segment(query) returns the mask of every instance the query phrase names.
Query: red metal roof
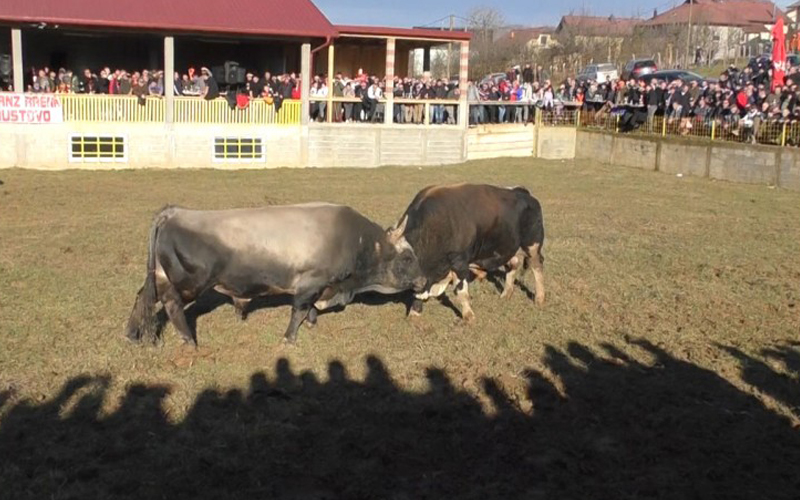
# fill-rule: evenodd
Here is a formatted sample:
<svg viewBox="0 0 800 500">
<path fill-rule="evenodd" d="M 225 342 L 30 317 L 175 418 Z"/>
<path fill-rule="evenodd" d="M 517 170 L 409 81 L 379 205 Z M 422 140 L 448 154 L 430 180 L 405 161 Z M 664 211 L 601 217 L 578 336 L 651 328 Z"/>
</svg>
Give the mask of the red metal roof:
<svg viewBox="0 0 800 500">
<path fill-rule="evenodd" d="M 337 25 L 335 27 L 340 36 L 352 35 L 382 37 L 392 37 L 418 39 L 429 39 L 447 41 L 469 41 L 471 38 L 471 33 L 463 31 L 455 31 L 421 28 L 401 28 L 387 27 L 355 26 Z"/>
<path fill-rule="evenodd" d="M 309 0 L 148 0 L 144 2 L 103 0 L 0 0 L 0 21 L 19 23 L 42 23 L 79 26 L 140 29 L 144 30 L 263 35 L 322 38 L 336 37 L 336 30 L 320 10 Z"/>
<path fill-rule="evenodd" d="M 762 31 L 768 31 L 764 26 L 774 24 L 773 13 L 778 17 L 783 16 L 785 21 L 788 21 L 783 11 L 768 0 L 692 0 L 691 13 L 692 22 L 698 25 L 730 26 L 746 28 L 760 27 Z M 674 24 L 687 24 L 690 17 L 690 6 L 688 1 L 679 6 L 665 12 L 647 21 L 644 25 L 651 26 L 660 26 Z"/>
</svg>

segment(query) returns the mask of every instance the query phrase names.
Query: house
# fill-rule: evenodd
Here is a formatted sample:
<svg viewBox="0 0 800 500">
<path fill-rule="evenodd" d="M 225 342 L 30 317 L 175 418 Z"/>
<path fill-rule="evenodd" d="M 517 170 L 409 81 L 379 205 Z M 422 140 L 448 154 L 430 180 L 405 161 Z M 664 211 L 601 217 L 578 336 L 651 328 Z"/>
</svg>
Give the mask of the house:
<svg viewBox="0 0 800 500">
<path fill-rule="evenodd" d="M 501 41 L 507 43 L 522 43 L 530 50 L 534 51 L 552 47 L 557 43 L 555 37 L 555 28 L 548 26 L 542 26 L 538 27 L 533 27 L 511 28 L 504 35 Z"/>
<path fill-rule="evenodd" d="M 606 17 L 575 15 L 567 15 L 562 17 L 555 31 L 556 36 L 562 36 L 568 34 L 584 39 L 588 42 L 600 39 L 618 39 L 623 40 L 633 34 L 635 30 L 643 21 L 637 18 L 620 18 L 613 16 Z"/>
<path fill-rule="evenodd" d="M 613 16 L 606 17 L 575 15 L 567 15 L 562 17 L 555 31 L 555 35 L 560 44 L 567 46 L 572 46 L 577 49 L 591 49 L 607 55 L 608 60 L 614 60 L 620 57 L 625 40 L 631 37 L 643 20 L 636 18 L 620 18 Z"/>
<path fill-rule="evenodd" d="M 778 17 L 783 17 L 787 24 L 791 21 L 782 10 L 769 0 L 685 0 L 681 5 L 655 16 L 641 26 L 667 33 L 671 31 L 675 34 L 677 44 L 684 43 L 689 23 L 692 27 L 692 45 L 700 49 L 709 60 L 717 60 L 757 55 L 765 51 L 771 43 L 771 30 Z"/>
</svg>

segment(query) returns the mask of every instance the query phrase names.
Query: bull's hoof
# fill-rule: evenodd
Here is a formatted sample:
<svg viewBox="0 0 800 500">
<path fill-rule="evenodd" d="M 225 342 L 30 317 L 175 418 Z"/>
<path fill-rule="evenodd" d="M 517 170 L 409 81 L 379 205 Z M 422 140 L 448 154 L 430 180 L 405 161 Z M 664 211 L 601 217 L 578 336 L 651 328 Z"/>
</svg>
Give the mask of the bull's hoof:
<svg viewBox="0 0 800 500">
<path fill-rule="evenodd" d="M 305 324 L 309 329 L 313 329 L 317 326 L 318 322 L 318 311 L 313 307 L 309 312 L 308 316 L 307 316 Z"/>
<path fill-rule="evenodd" d="M 184 338 L 183 341 L 183 345 L 186 347 L 192 348 L 196 350 L 198 349 L 198 344 L 196 340 L 194 339 L 188 339 Z"/>
<path fill-rule="evenodd" d="M 509 290 L 504 290 L 501 295 L 501 299 L 508 299 L 512 297 L 513 295 L 513 289 Z"/>
<path fill-rule="evenodd" d="M 407 315 L 408 319 L 413 320 L 421 317 L 422 316 L 421 312 L 411 309 Z"/>
<path fill-rule="evenodd" d="M 473 324 L 475 321 L 475 316 L 474 312 L 470 311 L 465 312 L 467 313 L 463 313 L 462 317 L 462 321 L 467 324 Z"/>
<path fill-rule="evenodd" d="M 539 307 L 544 307 L 545 303 L 545 296 L 543 295 L 541 296 L 537 295 L 534 300 L 535 301 L 535 305 Z"/>
<path fill-rule="evenodd" d="M 130 342 L 136 344 L 141 344 L 141 337 L 138 332 L 139 331 L 134 330 L 132 331 L 126 331 L 124 334 L 125 338 Z"/>
</svg>

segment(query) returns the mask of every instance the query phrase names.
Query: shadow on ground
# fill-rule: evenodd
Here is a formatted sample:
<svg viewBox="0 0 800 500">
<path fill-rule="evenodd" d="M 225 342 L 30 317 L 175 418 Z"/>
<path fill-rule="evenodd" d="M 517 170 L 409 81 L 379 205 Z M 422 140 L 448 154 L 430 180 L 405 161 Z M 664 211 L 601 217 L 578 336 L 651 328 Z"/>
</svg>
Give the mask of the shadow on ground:
<svg viewBox="0 0 800 500">
<path fill-rule="evenodd" d="M 101 416 L 98 411 L 106 396 L 109 378 L 87 376 L 70 380 L 55 399 L 37 404 L 0 395 L 5 415 L 0 426 L 0 481 L 6 498 L 276 498 L 280 499 L 557 498 L 630 499 L 675 498 L 797 498 L 800 493 L 800 431 L 715 373 L 678 360 L 647 342 L 634 343 L 657 359 L 653 366 L 636 363 L 611 344 L 600 354 L 575 343 L 564 352 L 549 347 L 542 363 L 564 383 L 565 396 L 534 369 L 526 372 L 527 393 L 522 399 L 506 391 L 499 380 L 484 379 L 482 390 L 498 411 L 487 414 L 477 400 L 435 367 L 427 370 L 429 391 L 409 394 L 396 386 L 387 368 L 375 357 L 367 358 L 368 374 L 364 381 L 351 380 L 340 362 L 330 362 L 328 380 L 323 383 L 310 373 L 294 373 L 287 360 L 279 361 L 272 379 L 263 373 L 253 374 L 247 392 L 205 392 L 199 395 L 185 419 L 174 425 L 165 416 L 162 403 L 169 393 L 168 387 L 132 385 L 114 414 Z M 766 373 L 758 369 L 758 382 L 770 386 Z M 785 362 L 797 369 L 796 351 Z"/>
</svg>

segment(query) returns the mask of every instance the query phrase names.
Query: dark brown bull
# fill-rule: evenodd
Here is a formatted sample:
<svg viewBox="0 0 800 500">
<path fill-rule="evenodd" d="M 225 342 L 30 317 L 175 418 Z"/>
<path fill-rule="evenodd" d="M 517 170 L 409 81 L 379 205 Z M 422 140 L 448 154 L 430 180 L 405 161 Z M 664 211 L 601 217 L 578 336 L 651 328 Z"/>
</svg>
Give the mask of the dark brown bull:
<svg viewBox="0 0 800 500">
<path fill-rule="evenodd" d="M 544 243 L 544 229 L 541 205 L 524 187 L 506 188 L 496 186 L 460 184 L 449 186 L 433 186 L 420 191 L 406 211 L 407 224 L 404 236 L 414 250 L 427 282 L 425 292 L 417 294 L 411 313 L 420 315 L 424 300 L 442 295 L 454 282 L 463 317 L 467 322 L 475 318 L 469 301 L 468 282 L 471 272 L 481 277 L 492 271 L 504 270 L 506 274 L 503 297 L 509 297 L 513 291 L 518 273 L 532 268 L 535 280 L 535 302 L 540 305 L 545 301 L 542 248 Z"/>
</svg>

